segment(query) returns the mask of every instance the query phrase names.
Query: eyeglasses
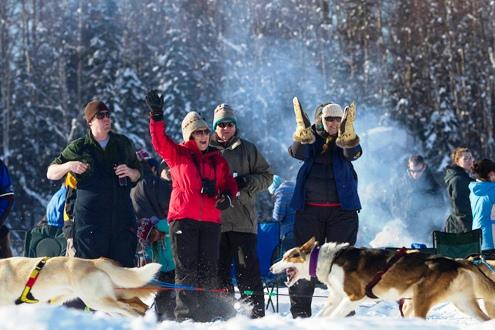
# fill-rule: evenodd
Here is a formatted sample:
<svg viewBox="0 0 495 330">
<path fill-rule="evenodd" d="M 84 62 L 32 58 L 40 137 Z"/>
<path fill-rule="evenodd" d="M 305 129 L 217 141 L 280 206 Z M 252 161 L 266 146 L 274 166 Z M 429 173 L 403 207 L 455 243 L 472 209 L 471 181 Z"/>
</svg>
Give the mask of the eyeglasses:
<svg viewBox="0 0 495 330">
<path fill-rule="evenodd" d="M 208 129 L 204 129 L 202 130 L 197 130 L 192 133 L 192 135 L 197 136 L 201 136 L 206 135 L 207 137 L 210 133 L 210 130 Z"/>
<path fill-rule="evenodd" d="M 419 173 L 424 171 L 424 169 L 412 170 L 414 169 L 409 169 L 407 170 L 411 173 Z"/>
<path fill-rule="evenodd" d="M 101 120 L 105 118 L 110 118 L 110 112 L 106 111 L 100 111 L 102 112 L 97 112 L 95 116 L 97 119 Z"/>
<path fill-rule="evenodd" d="M 327 122 L 339 122 L 340 124 L 341 120 L 341 117 L 334 117 L 330 116 L 328 117 L 324 117 L 324 120 Z"/>
<path fill-rule="evenodd" d="M 235 126 L 236 125 L 232 122 L 220 122 L 222 123 L 218 123 L 218 126 L 222 128 L 226 128 L 227 127 L 231 128 Z"/>
</svg>

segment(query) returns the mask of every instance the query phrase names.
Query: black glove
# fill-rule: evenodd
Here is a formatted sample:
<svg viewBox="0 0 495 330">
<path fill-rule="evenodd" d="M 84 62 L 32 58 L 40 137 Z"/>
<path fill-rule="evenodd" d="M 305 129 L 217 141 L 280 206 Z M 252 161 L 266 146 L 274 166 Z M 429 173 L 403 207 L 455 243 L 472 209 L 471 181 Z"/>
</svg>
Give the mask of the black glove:
<svg viewBox="0 0 495 330">
<path fill-rule="evenodd" d="M 150 114 L 153 120 L 157 121 L 159 120 L 163 120 L 164 93 L 160 97 L 157 90 L 152 90 L 147 93 L 147 94 L 145 99 L 146 103 L 150 110 Z"/>
<path fill-rule="evenodd" d="M 226 193 L 222 193 L 217 199 L 215 204 L 216 208 L 223 211 L 231 207 L 233 207 L 232 202 L 230 195 L 231 194 Z"/>
<path fill-rule="evenodd" d="M 237 176 L 234 178 L 237 184 L 238 189 L 239 191 L 246 187 L 248 185 L 249 181 L 248 177 L 246 176 Z"/>
</svg>

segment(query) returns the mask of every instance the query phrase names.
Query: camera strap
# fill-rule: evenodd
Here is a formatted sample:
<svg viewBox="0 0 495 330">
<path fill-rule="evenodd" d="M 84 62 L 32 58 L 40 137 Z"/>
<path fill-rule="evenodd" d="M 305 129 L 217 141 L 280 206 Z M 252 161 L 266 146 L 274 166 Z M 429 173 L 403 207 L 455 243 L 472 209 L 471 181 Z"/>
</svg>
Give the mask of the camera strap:
<svg viewBox="0 0 495 330">
<path fill-rule="evenodd" d="M 201 180 L 205 179 L 202 174 L 202 172 L 200 166 L 198 158 L 197 160 L 197 155 L 193 153 L 191 153 L 192 158 L 195 165 L 198 170 L 199 175 L 201 179 Z M 210 159 L 210 162 L 209 162 L 213 169 L 214 176 L 213 180 L 216 181 L 216 167 L 214 162 Z"/>
</svg>

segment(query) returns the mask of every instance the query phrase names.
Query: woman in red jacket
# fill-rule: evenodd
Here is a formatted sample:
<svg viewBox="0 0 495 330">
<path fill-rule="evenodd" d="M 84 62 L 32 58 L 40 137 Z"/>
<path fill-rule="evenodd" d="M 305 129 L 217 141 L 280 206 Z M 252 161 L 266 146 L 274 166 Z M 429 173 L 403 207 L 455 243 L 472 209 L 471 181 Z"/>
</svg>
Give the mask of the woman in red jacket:
<svg viewBox="0 0 495 330">
<path fill-rule="evenodd" d="M 168 214 L 176 272 L 175 284 L 211 289 L 216 287 L 216 277 L 219 254 L 221 211 L 232 206 L 231 200 L 237 193 L 237 187 L 227 163 L 218 151 L 213 151 L 208 148 L 210 135 L 209 125 L 195 112 L 189 112 L 182 122 L 183 143 L 177 144 L 166 134 L 163 116 L 163 94 L 161 98 L 156 91 L 150 91 L 146 97 L 146 102 L 151 111 L 150 116 L 150 132 L 154 149 L 165 161 L 170 168 L 173 185 Z M 179 290 L 177 293 L 175 315 L 178 322 L 189 319 L 206 323 L 216 316 L 214 310 L 218 308 L 217 304 L 208 300 L 208 294 L 187 290 Z"/>
</svg>

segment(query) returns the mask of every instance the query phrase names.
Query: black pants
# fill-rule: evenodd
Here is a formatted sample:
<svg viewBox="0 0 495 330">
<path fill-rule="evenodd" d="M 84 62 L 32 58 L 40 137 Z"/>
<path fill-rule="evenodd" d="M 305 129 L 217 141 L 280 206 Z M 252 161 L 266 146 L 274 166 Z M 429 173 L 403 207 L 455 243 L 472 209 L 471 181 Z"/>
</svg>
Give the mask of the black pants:
<svg viewBox="0 0 495 330">
<path fill-rule="evenodd" d="M 352 245 L 356 243 L 358 228 L 358 216 L 356 211 L 346 211 L 339 208 L 307 206 L 303 211 L 297 212 L 294 227 L 295 242 L 298 247 L 314 236 L 320 245 L 326 242 L 335 242 L 342 243 L 346 242 Z M 310 281 L 304 280 L 300 280 L 289 288 L 291 307 L 290 309 L 293 317 L 308 317 L 312 316 L 311 309 L 312 296 L 315 288 L 316 278 Z"/>
<path fill-rule="evenodd" d="M 233 294 L 233 288 L 231 276 L 231 264 L 234 263 L 237 273 L 237 281 L 238 287 L 241 293 L 241 297 L 244 301 L 252 306 L 251 317 L 254 318 L 263 317 L 265 313 L 263 284 L 260 275 L 258 259 L 256 253 L 256 234 L 229 231 L 221 234 L 219 268 L 219 276 L 221 287 L 228 288 Z"/>
<path fill-rule="evenodd" d="M 173 290 L 161 290 L 155 297 L 154 304 L 155 302 L 155 310 L 157 317 L 158 321 L 169 320 L 175 320 L 174 310 L 176 305 L 176 292 Z M 166 272 L 159 272 L 158 279 L 160 281 L 168 283 L 175 283 L 175 271 L 172 271 Z"/>
<path fill-rule="evenodd" d="M 176 265 L 175 278 L 176 285 L 183 285 L 196 288 L 209 289 L 213 289 L 218 287 L 216 273 L 217 275 L 219 253 L 220 231 L 220 224 L 208 222 L 185 219 L 181 219 L 171 223 L 170 229 L 174 260 Z M 200 322 L 208 322 L 215 318 L 216 298 L 215 293 L 197 291 L 184 289 L 177 291 L 175 312 L 176 320 L 180 322 L 189 319 Z"/>
</svg>

